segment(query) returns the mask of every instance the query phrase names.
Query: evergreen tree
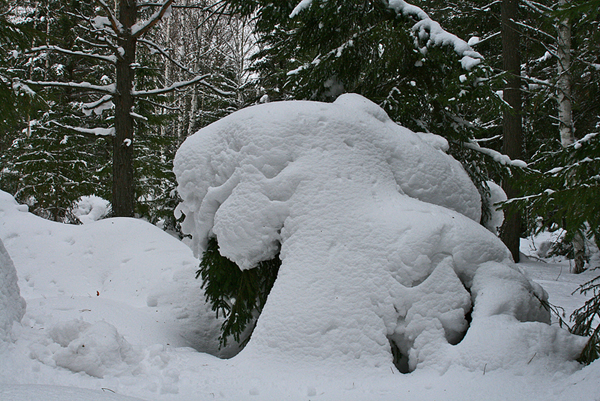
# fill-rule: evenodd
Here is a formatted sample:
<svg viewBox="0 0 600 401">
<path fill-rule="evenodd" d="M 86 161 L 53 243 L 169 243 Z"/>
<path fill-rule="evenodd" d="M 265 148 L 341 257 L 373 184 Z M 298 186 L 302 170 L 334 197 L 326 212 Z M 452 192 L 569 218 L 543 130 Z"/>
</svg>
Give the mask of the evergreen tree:
<svg viewBox="0 0 600 401">
<path fill-rule="evenodd" d="M 147 61 L 165 55 L 162 47 L 153 42 L 151 36 L 152 30 L 171 9 L 174 0 L 143 4 L 128 0 L 119 0 L 110 4 L 102 0 L 97 0 L 98 7 L 77 2 L 59 8 L 58 18 L 73 21 L 74 47 L 63 47 L 61 42 L 50 41 L 29 51 L 33 54 L 57 53 L 70 59 L 88 60 L 108 72 L 101 77 L 101 82 L 96 82 L 92 74 L 63 81 L 37 78 L 23 80 L 24 83 L 34 88 L 60 88 L 78 94 L 80 102 L 88 112 L 108 109 L 111 116 L 109 121 L 103 120 L 100 126 L 86 120 L 87 125 L 62 125 L 75 132 L 108 135 L 112 140 L 112 158 L 111 169 L 113 178 L 110 198 L 115 216 L 133 216 L 135 200 L 134 150 L 138 146 L 134 140 L 134 130 L 144 130 L 144 124 L 153 120 L 149 115 L 141 115 L 137 111 L 142 109 L 139 102 L 150 102 L 155 105 L 153 112 L 160 104 L 160 96 L 189 85 L 202 84 L 212 88 L 205 80 L 209 74 L 197 74 L 188 67 L 186 80 L 169 83 L 152 76 L 153 68 Z M 180 62 L 168 61 L 185 68 Z M 149 50 L 145 55 L 142 50 L 145 46 Z"/>
<path fill-rule="evenodd" d="M 357 0 L 342 2 L 323 0 L 309 2 L 235 1 L 228 1 L 236 12 L 254 13 L 260 51 L 255 54 L 253 67 L 259 78 L 259 83 L 271 100 L 296 99 L 331 101 L 344 92 L 357 92 L 380 105 L 393 120 L 413 130 L 436 133 L 449 140 L 451 154 L 461 161 L 483 194 L 486 190 L 486 181 L 491 177 L 506 173 L 506 165 L 497 163 L 499 154 L 484 149 L 502 133 L 499 118 L 504 103 L 497 93 L 502 77 L 464 41 L 446 31 L 423 10 L 403 2 Z M 476 19 L 470 19 L 473 25 L 463 30 L 465 37 L 474 37 L 471 43 L 475 44 L 484 29 Z M 300 3 L 306 6 L 295 8 Z"/>
</svg>

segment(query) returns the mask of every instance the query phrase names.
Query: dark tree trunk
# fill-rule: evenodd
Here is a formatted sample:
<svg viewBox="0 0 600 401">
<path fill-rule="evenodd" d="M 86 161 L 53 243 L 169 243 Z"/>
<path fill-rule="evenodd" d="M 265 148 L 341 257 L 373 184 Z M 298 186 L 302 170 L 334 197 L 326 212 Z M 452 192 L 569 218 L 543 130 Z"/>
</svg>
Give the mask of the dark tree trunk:
<svg viewBox="0 0 600 401">
<path fill-rule="evenodd" d="M 131 35 L 131 28 L 136 22 L 137 12 L 135 0 L 120 0 L 118 8 L 118 18 L 123 27 L 124 31 L 119 37 L 119 44 L 123 51 L 116 63 L 116 87 L 117 93 L 115 97 L 115 135 L 113 145 L 113 171 L 112 206 L 114 216 L 123 217 L 134 217 L 135 200 L 134 167 L 133 118 L 131 114 L 134 100 L 131 93 L 133 87 L 134 75 L 132 65 L 135 61 L 136 45 L 136 38 Z"/>
<path fill-rule="evenodd" d="M 520 32 L 516 23 L 518 14 L 518 0 L 503 0 L 501 9 L 502 17 L 502 45 L 503 67 L 507 74 L 504 90 L 504 99 L 511 108 L 504 111 L 503 116 L 503 152 L 512 159 L 521 159 L 523 143 L 522 126 L 522 111 L 520 66 L 521 62 L 519 49 L 520 45 Z M 519 262 L 519 252 L 521 225 L 521 215 L 516 211 L 507 211 L 501 233 L 501 238 L 510 251 L 515 262 Z M 502 186 L 509 199 L 520 195 L 514 184 L 514 180 L 505 180 Z"/>
</svg>

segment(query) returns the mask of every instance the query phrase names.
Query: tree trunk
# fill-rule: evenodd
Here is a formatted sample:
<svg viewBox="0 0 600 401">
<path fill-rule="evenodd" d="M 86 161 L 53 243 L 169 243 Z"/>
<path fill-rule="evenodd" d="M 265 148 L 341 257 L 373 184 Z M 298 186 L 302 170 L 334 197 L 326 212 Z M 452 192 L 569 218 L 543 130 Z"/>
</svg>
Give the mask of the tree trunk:
<svg viewBox="0 0 600 401">
<path fill-rule="evenodd" d="M 133 87 L 134 75 L 132 65 L 135 61 L 136 45 L 136 39 L 131 34 L 131 27 L 135 24 L 137 15 L 136 0 L 119 0 L 118 18 L 123 27 L 124 31 L 119 37 L 119 45 L 123 50 L 116 63 L 116 85 L 117 93 L 115 97 L 115 135 L 113 145 L 113 176 L 112 201 L 113 215 L 120 217 L 134 217 L 135 200 L 134 167 L 133 118 L 131 114 L 134 99 L 131 92 Z"/>
<path fill-rule="evenodd" d="M 557 92 L 558 108 L 559 128 L 561 143 L 563 147 L 568 147 L 574 143 L 574 132 L 572 112 L 572 87 L 571 64 L 571 23 L 567 17 L 559 22 L 558 28 L 557 53 L 558 58 L 557 65 L 558 79 Z M 574 236 L 572 243 L 575 263 L 573 273 L 579 274 L 585 270 L 585 239 L 583 233 L 577 232 Z M 558 4 L 562 7 L 569 2 L 566 0 L 559 0 Z"/>
<path fill-rule="evenodd" d="M 503 67 L 507 74 L 503 97 L 510 108 L 505 110 L 503 114 L 503 152 L 512 159 L 521 159 L 523 142 L 522 133 L 522 118 L 521 114 L 522 108 L 521 92 L 520 53 L 520 32 L 516 23 L 518 12 L 518 0 L 503 0 L 501 9 L 502 17 L 502 45 Z M 515 262 L 519 262 L 519 254 L 521 223 L 521 215 L 516 211 L 507 211 L 501 233 L 501 238 L 510 251 Z M 503 183 L 503 188 L 509 199 L 520 195 L 513 183 L 506 180 Z"/>
</svg>

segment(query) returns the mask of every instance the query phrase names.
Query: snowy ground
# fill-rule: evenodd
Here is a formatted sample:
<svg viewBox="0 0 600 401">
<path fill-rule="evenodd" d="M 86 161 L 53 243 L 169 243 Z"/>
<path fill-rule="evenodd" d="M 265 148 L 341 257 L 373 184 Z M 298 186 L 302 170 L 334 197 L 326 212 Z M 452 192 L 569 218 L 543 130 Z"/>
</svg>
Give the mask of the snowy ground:
<svg viewBox="0 0 600 401">
<path fill-rule="evenodd" d="M 522 251 L 533 257 L 516 267 L 500 239 L 479 224 L 481 209 L 479 193 L 459 163 L 446 154 L 447 140 L 432 134 L 415 133 L 392 122 L 381 108 L 359 95 L 345 94 L 332 103 L 284 102 L 261 105 L 238 111 L 186 139 L 173 163 L 185 218 L 182 229 L 193 236 L 192 248 L 144 221 L 123 218 L 96 220 L 104 214 L 107 206 L 92 197 L 78 207 L 84 226 L 69 226 L 39 219 L 0 190 L 0 400 L 58 399 L 73 400 L 136 398 L 150 400 L 568 400 L 597 400 L 600 361 L 584 368 L 575 361 L 586 341 L 551 323 L 550 313 L 542 305 L 549 292 L 549 301 L 571 313 L 585 298 L 571 293 L 595 272 L 572 276 L 565 261 L 539 259 L 544 249 L 543 238 L 524 242 Z M 219 322 L 205 302 L 200 282 L 194 278 L 200 252 L 212 236 L 217 238 L 220 253 L 247 270 L 278 252 L 283 263 L 248 345 L 238 354 L 235 345 L 218 349 Z M 396 370 L 392 348 L 400 355 Z"/>
<path fill-rule="evenodd" d="M 216 352 L 217 323 L 203 301 L 199 282 L 193 278 L 198 263 L 187 246 L 146 222 L 130 219 L 108 219 L 80 226 L 72 226 L 46 221 L 24 211 L 8 194 L 0 192 L 0 236 L 17 269 L 21 293 L 27 303 L 27 311 L 21 325 L 13 326 L 13 341 L 0 343 L 0 397 L 3 401 L 20 400 L 127 400 L 126 396 L 149 400 L 400 400 L 597 400 L 600 375 L 600 363 L 558 370 L 534 364 L 486 371 L 486 366 L 474 370 L 456 366 L 441 374 L 436 369 L 419 369 L 409 374 L 394 372 L 374 375 L 368 371 L 350 369 L 329 371 L 326 366 L 306 366 L 292 361 L 279 362 L 223 360 L 197 350 Z M 571 295 L 578 285 L 593 276 L 592 272 L 572 276 L 566 261 L 532 259 L 520 265 L 550 293 L 550 301 L 570 312 L 585 300 L 579 294 Z M 523 252 L 534 255 L 530 242 L 523 242 Z"/>
</svg>

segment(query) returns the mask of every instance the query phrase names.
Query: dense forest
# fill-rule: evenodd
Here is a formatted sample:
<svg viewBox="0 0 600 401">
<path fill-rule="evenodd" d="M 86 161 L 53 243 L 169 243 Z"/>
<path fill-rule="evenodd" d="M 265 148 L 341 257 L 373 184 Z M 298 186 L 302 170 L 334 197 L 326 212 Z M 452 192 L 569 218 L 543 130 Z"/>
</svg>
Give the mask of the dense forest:
<svg viewBox="0 0 600 401">
<path fill-rule="evenodd" d="M 113 216 L 140 217 L 174 232 L 181 232 L 173 211 L 179 202 L 172 167 L 173 156 L 184 139 L 199 129 L 235 111 L 256 103 L 298 99 L 331 102 L 344 93 L 359 93 L 382 107 L 395 122 L 418 132 L 429 132 L 445 137 L 450 144 L 449 153 L 462 163 L 486 202 L 490 181 L 501 184 L 509 199 L 503 206 L 507 218 L 499 234 L 519 262 L 519 238 L 548 229 L 563 233 L 551 251 L 573 259 L 575 273 L 585 270 L 591 249 L 600 246 L 600 1 L 459 0 L 455 2 L 384 0 L 299 0 L 285 1 L 249 0 L 162 0 L 157 2 L 128 0 L 97 0 L 91 3 L 59 0 L 29 1 L 0 0 L 0 188 L 27 205 L 33 213 L 55 221 L 79 224 L 72 207 L 81 196 L 97 195 L 111 202 Z M 577 333 L 600 337 L 592 322 L 600 302 L 596 295 L 582 312 L 573 329 Z M 494 205 L 487 203 L 480 223 L 485 224 Z M 597 295 L 598 282 L 591 282 L 585 288 Z M 598 348 L 588 349 L 592 360 Z"/>
</svg>

